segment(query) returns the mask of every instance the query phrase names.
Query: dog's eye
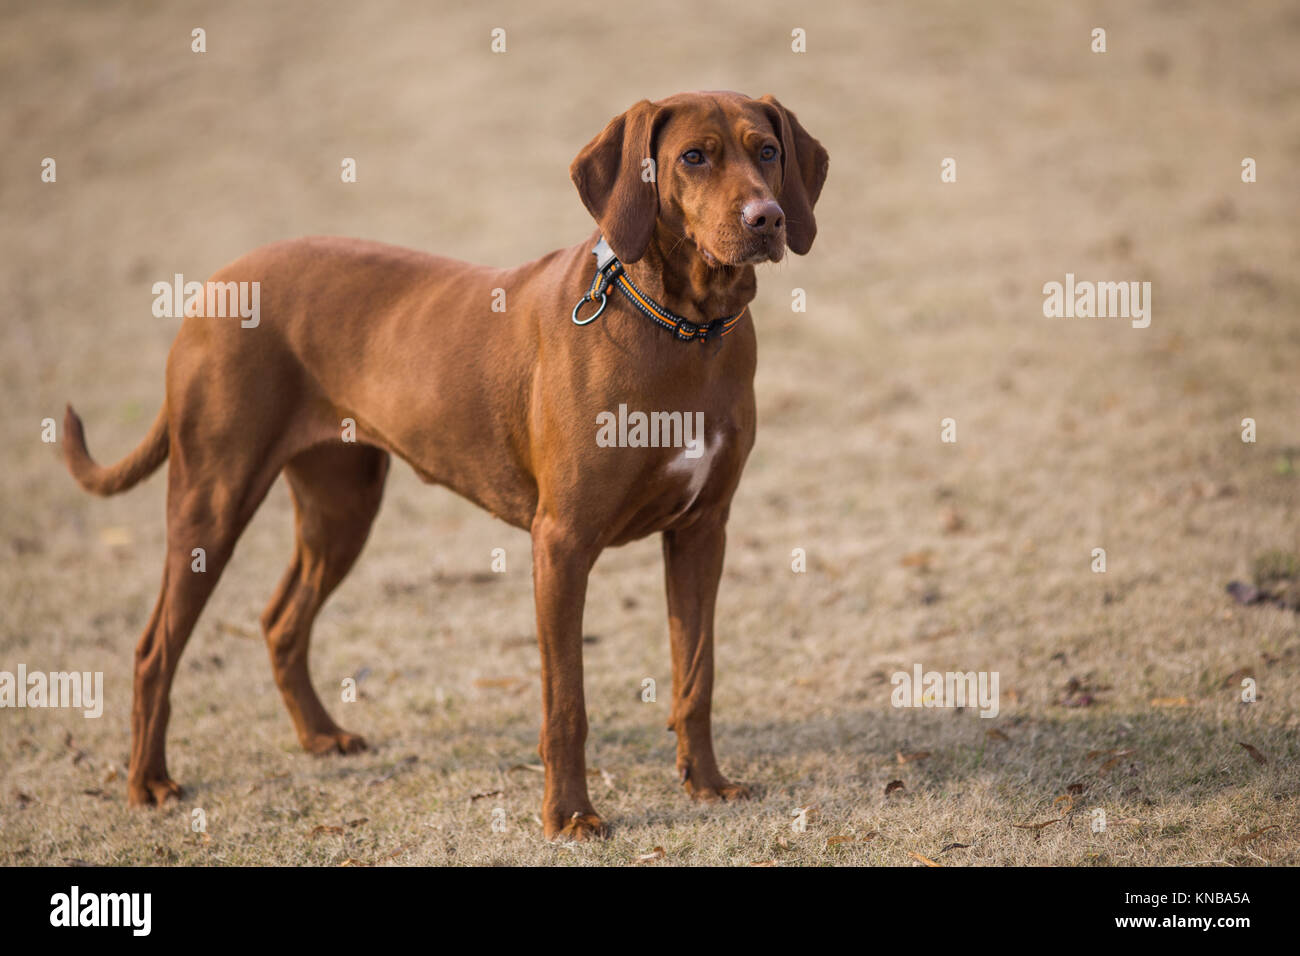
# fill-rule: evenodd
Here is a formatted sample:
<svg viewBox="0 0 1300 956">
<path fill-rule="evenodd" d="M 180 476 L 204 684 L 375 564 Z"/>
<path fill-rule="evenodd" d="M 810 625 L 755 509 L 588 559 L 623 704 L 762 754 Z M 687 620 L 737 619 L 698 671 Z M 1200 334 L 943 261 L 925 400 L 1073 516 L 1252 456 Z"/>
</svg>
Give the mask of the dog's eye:
<svg viewBox="0 0 1300 956">
<path fill-rule="evenodd" d="M 765 145 L 760 151 L 760 159 L 765 162 L 769 162 L 774 160 L 778 157 L 778 152 L 777 148 L 771 145 Z"/>
<path fill-rule="evenodd" d="M 681 158 L 683 162 L 689 165 L 696 166 L 702 165 L 705 159 L 704 155 L 699 149 L 692 149 L 683 154 Z"/>
</svg>

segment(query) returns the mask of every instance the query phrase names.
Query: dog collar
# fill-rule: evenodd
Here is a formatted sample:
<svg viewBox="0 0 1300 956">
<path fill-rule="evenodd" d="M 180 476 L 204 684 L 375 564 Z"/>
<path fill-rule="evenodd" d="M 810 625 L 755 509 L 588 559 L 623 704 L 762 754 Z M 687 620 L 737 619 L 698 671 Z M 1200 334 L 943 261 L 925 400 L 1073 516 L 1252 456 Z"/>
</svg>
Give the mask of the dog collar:
<svg viewBox="0 0 1300 956">
<path fill-rule="evenodd" d="M 715 335 L 723 337 L 732 331 L 744 312 L 731 317 L 716 319 L 704 325 L 696 324 L 662 307 L 639 289 L 626 273 L 623 265 L 602 235 L 591 251 L 596 257 L 597 270 L 591 286 L 573 309 L 572 318 L 575 325 L 584 326 L 596 320 L 606 308 L 608 290 L 614 286 L 645 316 L 671 332 L 681 341 L 697 340 L 702 342 Z M 595 312 L 586 319 L 579 319 L 579 311 L 586 302 L 599 303 Z"/>
</svg>

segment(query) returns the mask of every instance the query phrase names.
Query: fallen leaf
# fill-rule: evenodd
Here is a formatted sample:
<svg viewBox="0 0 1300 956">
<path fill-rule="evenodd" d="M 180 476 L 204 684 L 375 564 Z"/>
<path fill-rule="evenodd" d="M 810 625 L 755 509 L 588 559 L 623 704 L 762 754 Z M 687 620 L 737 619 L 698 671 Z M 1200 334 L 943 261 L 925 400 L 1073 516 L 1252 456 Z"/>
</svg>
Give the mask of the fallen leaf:
<svg viewBox="0 0 1300 956">
<path fill-rule="evenodd" d="M 368 818 L 364 817 L 345 822 L 345 827 L 351 828 L 356 827 L 368 822 Z"/>
<path fill-rule="evenodd" d="M 1280 825 L 1269 825 L 1251 832 L 1243 836 L 1232 841 L 1236 845 L 1243 845 L 1256 839 L 1272 829 L 1278 829 Z"/>
<path fill-rule="evenodd" d="M 1240 741 L 1238 745 L 1246 750 L 1253 760 L 1262 765 L 1267 765 L 1268 761 L 1266 757 L 1256 748 L 1252 745 Z"/>
<path fill-rule="evenodd" d="M 940 526 L 944 533 L 949 534 L 954 534 L 963 530 L 966 526 L 966 521 L 960 512 L 955 507 L 947 506 L 941 510 L 939 522 Z"/>
<path fill-rule="evenodd" d="M 480 799 L 492 797 L 503 796 L 503 791 L 499 790 L 494 790 L 492 791 L 483 791 L 472 794 L 469 798 L 469 802 L 474 802 Z"/>
<path fill-rule="evenodd" d="M 929 867 L 942 868 L 942 864 L 920 854 L 909 851 L 909 856 Z"/>
<path fill-rule="evenodd" d="M 905 783 L 901 780 L 893 780 L 887 784 L 884 791 L 884 795 L 887 797 L 895 791 L 905 789 Z"/>
<path fill-rule="evenodd" d="M 958 849 L 970 848 L 971 845 L 958 843 L 948 843 L 943 846 L 939 853 L 940 856 L 951 850 Z"/>
<path fill-rule="evenodd" d="M 928 751 L 924 751 L 908 753 L 904 753 L 900 751 L 896 751 L 896 759 L 898 764 L 901 765 L 916 761 L 927 759 L 932 753 Z"/>
<path fill-rule="evenodd" d="M 1077 677 L 1072 676 L 1067 682 L 1062 692 L 1062 696 L 1057 700 L 1057 704 L 1064 707 L 1077 708 L 1088 707 L 1097 702 L 1096 695 L 1112 689 L 1111 685 L 1095 685 L 1088 681 L 1082 681 Z"/>
<path fill-rule="evenodd" d="M 318 825 L 312 829 L 309 835 L 312 839 L 323 834 L 343 834 L 343 828 L 339 826 L 325 825 Z"/>
<path fill-rule="evenodd" d="M 665 858 L 665 849 L 661 846 L 655 846 L 650 852 L 639 856 L 634 859 L 634 863 L 641 864 Z"/>
<path fill-rule="evenodd" d="M 917 551 L 908 553 L 903 556 L 900 562 L 902 567 L 917 568 L 923 571 L 927 571 L 931 569 L 934 556 L 934 552 L 930 549 L 924 549 Z"/>
<path fill-rule="evenodd" d="M 838 835 L 827 838 L 827 848 L 842 844 L 855 842 L 855 838 L 850 835 Z"/>
<path fill-rule="evenodd" d="M 1107 750 L 1095 750 L 1089 751 L 1086 755 L 1086 760 L 1093 760 L 1105 756 L 1112 755 L 1121 757 L 1130 755 L 1136 752 L 1132 749 L 1111 749 Z"/>
<path fill-rule="evenodd" d="M 80 763 L 87 755 L 84 751 L 76 747 L 71 731 L 65 734 L 64 743 L 66 748 L 73 751 L 72 763 L 75 765 Z"/>
<path fill-rule="evenodd" d="M 1012 824 L 1016 828 L 1039 831 L 1046 827 L 1062 821 L 1059 817 L 1037 823 Z"/>
<path fill-rule="evenodd" d="M 1220 685 L 1220 689 L 1235 688 L 1240 687 L 1241 681 L 1247 678 L 1253 678 L 1255 674 L 1254 668 L 1243 667 L 1228 675 Z"/>
<path fill-rule="evenodd" d="M 874 830 L 869 832 L 862 837 L 860 842 L 870 842 L 879 836 L 879 832 Z"/>
</svg>

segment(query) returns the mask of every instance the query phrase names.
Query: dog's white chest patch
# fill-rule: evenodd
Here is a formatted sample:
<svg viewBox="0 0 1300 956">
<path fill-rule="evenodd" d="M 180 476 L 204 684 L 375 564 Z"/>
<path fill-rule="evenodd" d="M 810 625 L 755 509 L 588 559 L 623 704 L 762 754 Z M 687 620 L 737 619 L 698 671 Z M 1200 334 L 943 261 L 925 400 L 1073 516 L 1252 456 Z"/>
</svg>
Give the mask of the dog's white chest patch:
<svg viewBox="0 0 1300 956">
<path fill-rule="evenodd" d="M 723 433 L 718 432 L 711 436 L 701 436 L 702 451 L 695 457 L 687 456 L 691 449 L 685 448 L 669 461 L 667 468 L 668 473 L 685 481 L 687 502 L 681 512 L 688 510 L 694 503 L 707 481 L 714 461 L 724 442 Z"/>
</svg>

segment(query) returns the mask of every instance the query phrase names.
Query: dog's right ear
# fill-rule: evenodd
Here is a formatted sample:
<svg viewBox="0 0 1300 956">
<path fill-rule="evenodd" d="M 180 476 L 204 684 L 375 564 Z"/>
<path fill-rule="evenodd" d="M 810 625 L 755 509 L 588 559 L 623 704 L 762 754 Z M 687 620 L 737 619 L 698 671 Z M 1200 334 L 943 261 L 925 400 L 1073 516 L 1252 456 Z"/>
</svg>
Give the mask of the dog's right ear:
<svg viewBox="0 0 1300 956">
<path fill-rule="evenodd" d="M 648 100 L 642 100 L 614 119 L 578 155 L 569 168 L 571 177 L 585 206 L 599 225 L 604 237 L 619 259 L 626 263 L 636 262 L 644 255 L 653 233 L 659 205 L 654 150 L 654 136 L 663 112 Z"/>
</svg>

